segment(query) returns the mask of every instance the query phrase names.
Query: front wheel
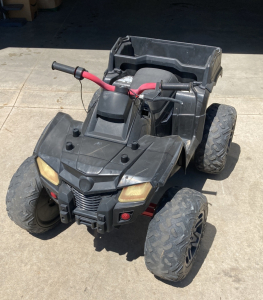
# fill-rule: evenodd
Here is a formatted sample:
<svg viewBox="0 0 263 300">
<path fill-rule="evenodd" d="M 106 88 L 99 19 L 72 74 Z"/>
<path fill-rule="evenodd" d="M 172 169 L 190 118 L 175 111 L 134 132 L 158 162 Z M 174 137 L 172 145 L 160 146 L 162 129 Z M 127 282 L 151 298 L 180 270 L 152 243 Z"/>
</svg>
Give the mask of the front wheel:
<svg viewBox="0 0 263 300">
<path fill-rule="evenodd" d="M 185 278 L 190 271 L 197 254 L 204 231 L 208 212 L 207 198 L 197 191 L 186 188 L 182 189 L 174 195 L 176 189 L 172 188 L 164 195 L 164 199 L 171 199 L 158 211 L 150 222 L 146 238 L 145 247 L 145 262 L 148 269 L 155 275 L 163 279 L 171 281 L 180 281 Z"/>
<path fill-rule="evenodd" d="M 56 226 L 60 221 L 60 217 L 58 205 L 50 198 L 47 192 L 43 187 L 40 180 L 37 169 L 34 157 L 32 156 L 27 158 L 18 169 L 11 180 L 6 197 L 6 203 L 8 215 L 12 221 L 14 221 L 17 225 L 31 233 L 42 233 Z"/>
</svg>

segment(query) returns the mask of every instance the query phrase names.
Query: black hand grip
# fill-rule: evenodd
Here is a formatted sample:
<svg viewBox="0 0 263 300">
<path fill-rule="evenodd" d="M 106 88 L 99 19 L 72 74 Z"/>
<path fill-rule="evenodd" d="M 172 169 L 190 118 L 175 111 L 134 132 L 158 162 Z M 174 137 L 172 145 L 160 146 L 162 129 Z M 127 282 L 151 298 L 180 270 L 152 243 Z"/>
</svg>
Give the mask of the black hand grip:
<svg viewBox="0 0 263 300">
<path fill-rule="evenodd" d="M 52 64 L 52 69 L 54 70 L 58 70 L 69 74 L 74 75 L 75 73 L 76 68 L 75 68 L 65 65 L 58 63 L 55 61 Z"/>
<path fill-rule="evenodd" d="M 161 89 L 164 90 L 175 90 L 179 91 L 181 90 L 186 91 L 190 91 L 190 87 L 191 87 L 190 83 L 164 83 L 161 85 Z"/>
</svg>

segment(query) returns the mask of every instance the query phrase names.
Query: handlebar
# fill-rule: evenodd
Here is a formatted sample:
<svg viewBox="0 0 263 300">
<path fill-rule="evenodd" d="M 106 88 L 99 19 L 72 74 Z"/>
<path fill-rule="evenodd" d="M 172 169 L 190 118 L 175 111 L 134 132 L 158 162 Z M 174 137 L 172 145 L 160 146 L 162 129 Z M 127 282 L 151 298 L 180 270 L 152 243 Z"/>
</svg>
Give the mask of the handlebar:
<svg viewBox="0 0 263 300">
<path fill-rule="evenodd" d="M 56 70 L 67 73 L 73 75 L 75 74 L 75 70 L 77 69 L 63 64 L 57 63 L 55 60 L 52 64 L 52 70 Z"/>
<path fill-rule="evenodd" d="M 106 90 L 114 92 L 116 88 L 116 87 L 106 83 L 100 79 L 96 76 L 90 73 L 83 68 L 79 67 L 74 68 L 63 64 L 57 63 L 55 60 L 52 64 L 52 69 L 67 73 L 73 75 L 76 79 L 81 80 L 84 78 L 88 79 L 99 85 L 101 87 Z M 160 82 L 162 83 L 147 83 L 143 84 L 137 89 L 130 89 L 128 93 L 132 96 L 136 95 L 138 96 L 139 95 L 146 90 L 156 90 L 157 87 L 161 90 L 187 91 L 190 91 L 193 85 L 192 83 L 164 83 Z"/>
<path fill-rule="evenodd" d="M 165 90 L 184 91 L 190 91 L 191 87 L 191 84 L 189 83 L 162 83 L 160 87 L 160 89 Z"/>
<path fill-rule="evenodd" d="M 88 79 L 99 85 L 101 87 L 109 91 L 115 91 L 115 86 L 110 85 L 106 83 L 100 79 L 96 76 L 90 73 L 83 68 L 79 67 L 74 68 L 69 66 L 58 63 L 54 61 L 52 64 L 52 69 L 67 73 L 73 75 L 76 79 L 81 80 L 84 78 Z"/>
</svg>

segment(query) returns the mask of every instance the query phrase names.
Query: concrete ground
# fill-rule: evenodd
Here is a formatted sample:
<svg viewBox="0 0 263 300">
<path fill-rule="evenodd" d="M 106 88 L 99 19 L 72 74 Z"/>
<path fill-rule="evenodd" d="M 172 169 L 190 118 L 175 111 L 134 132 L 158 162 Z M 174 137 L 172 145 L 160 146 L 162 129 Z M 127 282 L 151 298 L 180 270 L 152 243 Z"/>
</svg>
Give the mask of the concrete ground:
<svg viewBox="0 0 263 300">
<path fill-rule="evenodd" d="M 86 67 L 89 71 L 101 77 L 106 67 L 110 47 L 118 36 L 130 34 L 134 24 L 133 34 L 148 36 L 150 24 L 146 22 L 143 29 L 139 28 L 141 20 L 135 13 L 135 9 L 132 5 L 129 10 L 136 21 L 128 19 L 118 34 L 117 19 L 108 17 L 115 21 L 109 36 L 102 32 L 108 25 L 103 8 L 94 4 L 90 10 L 86 6 L 87 19 L 81 10 L 77 15 L 77 5 L 86 3 L 78 1 L 74 5 L 69 1 L 65 1 L 59 13 L 43 13 L 33 22 L 20 29 L 1 29 L 0 46 L 0 186 L 0 225 L 0 299 L 204 299 L 262 299 L 263 289 L 262 231 L 263 189 L 262 169 L 263 137 L 263 84 L 262 27 L 248 22 L 259 21 L 260 10 L 252 5 L 246 9 L 242 0 L 237 7 L 225 11 L 221 2 L 211 7 L 194 7 L 187 3 L 170 3 L 170 10 L 162 3 L 165 13 L 159 24 L 155 23 L 156 36 L 170 39 L 191 41 L 221 46 L 224 52 L 223 59 L 224 74 L 213 91 L 210 101 L 232 105 L 237 109 L 238 117 L 235 133 L 226 168 L 221 175 L 211 176 L 197 172 L 191 164 L 186 175 L 180 173 L 172 179 L 176 185 L 190 187 L 203 192 L 207 196 L 209 204 L 208 225 L 197 260 L 189 276 L 180 283 L 171 283 L 158 280 L 145 267 L 143 253 L 144 242 L 149 220 L 142 216 L 134 223 L 108 234 L 94 237 L 87 232 L 86 227 L 74 224 L 70 226 L 60 225 L 54 230 L 39 236 L 33 236 L 12 223 L 5 212 L 5 198 L 10 179 L 21 163 L 31 154 L 42 131 L 48 122 L 60 111 L 68 113 L 77 120 L 84 120 L 85 114 L 80 99 L 80 87 L 78 81 L 68 75 L 52 71 L 50 67 L 53 60 L 74 66 L 78 65 Z M 183 26 L 183 34 L 176 29 L 176 20 L 169 19 L 175 31 L 165 32 L 165 21 L 172 13 L 172 9 L 179 9 L 174 15 L 179 17 L 187 9 L 201 17 L 193 20 L 197 32 L 193 33 L 188 25 Z M 84 85 L 84 102 L 88 105 L 96 86 L 86 81 Z M 201 22 L 206 16 L 210 16 L 212 31 L 204 32 L 205 25 Z M 114 9 L 125 11 L 124 3 L 110 1 Z M 212 22 L 211 12 L 217 5 L 221 5 L 214 15 L 219 24 Z M 145 14 L 146 1 L 139 13 Z M 219 22 L 224 15 L 227 28 L 223 27 L 224 21 Z M 84 38 L 86 34 L 90 37 L 91 44 Z M 105 37 L 105 44 L 98 38 Z M 158 10 L 154 5 L 152 14 Z"/>
</svg>

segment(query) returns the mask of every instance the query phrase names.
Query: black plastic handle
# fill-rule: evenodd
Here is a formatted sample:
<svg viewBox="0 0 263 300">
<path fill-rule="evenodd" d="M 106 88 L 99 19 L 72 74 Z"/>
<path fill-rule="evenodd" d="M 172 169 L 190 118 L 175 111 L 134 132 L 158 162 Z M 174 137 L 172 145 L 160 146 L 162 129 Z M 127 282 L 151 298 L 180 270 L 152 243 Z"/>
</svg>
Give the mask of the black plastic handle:
<svg viewBox="0 0 263 300">
<path fill-rule="evenodd" d="M 161 89 L 164 90 L 168 90 L 185 91 L 190 91 L 191 86 L 190 83 L 164 83 L 161 85 Z"/>
<path fill-rule="evenodd" d="M 52 64 L 52 69 L 54 70 L 58 70 L 69 74 L 74 75 L 75 73 L 76 68 L 75 68 L 65 65 L 58 63 L 55 61 Z"/>
</svg>

